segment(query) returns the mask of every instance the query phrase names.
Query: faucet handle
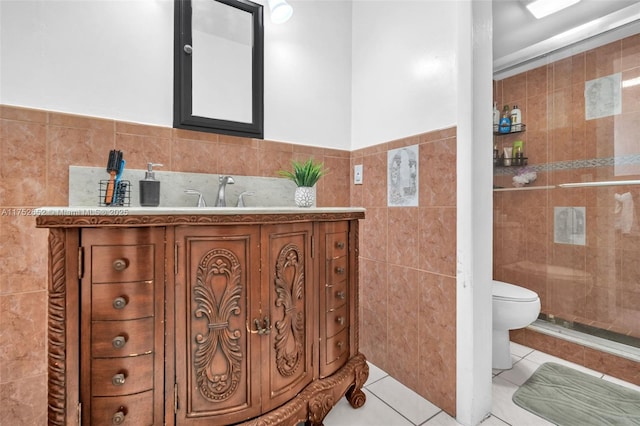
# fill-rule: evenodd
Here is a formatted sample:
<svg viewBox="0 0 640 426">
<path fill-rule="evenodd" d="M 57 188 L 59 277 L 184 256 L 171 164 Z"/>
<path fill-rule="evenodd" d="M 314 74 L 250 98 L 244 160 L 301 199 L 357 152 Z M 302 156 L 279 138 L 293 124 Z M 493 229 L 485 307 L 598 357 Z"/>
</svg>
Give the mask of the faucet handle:
<svg viewBox="0 0 640 426">
<path fill-rule="evenodd" d="M 186 194 L 193 195 L 197 195 L 198 197 L 197 207 L 206 207 L 206 203 L 202 194 L 202 193 L 196 190 L 192 189 L 188 189 L 184 191 Z"/>
<path fill-rule="evenodd" d="M 241 193 L 240 193 L 238 197 L 237 207 L 245 207 L 244 200 L 243 196 L 251 196 L 255 194 L 255 192 L 251 191 L 245 191 Z"/>
</svg>

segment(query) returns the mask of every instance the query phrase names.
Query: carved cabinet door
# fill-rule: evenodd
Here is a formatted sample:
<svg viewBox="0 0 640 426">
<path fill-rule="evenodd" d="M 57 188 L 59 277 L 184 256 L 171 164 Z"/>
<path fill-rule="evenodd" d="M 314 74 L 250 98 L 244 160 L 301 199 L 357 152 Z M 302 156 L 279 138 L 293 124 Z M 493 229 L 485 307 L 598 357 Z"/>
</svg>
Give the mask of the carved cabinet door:
<svg viewBox="0 0 640 426">
<path fill-rule="evenodd" d="M 258 333 L 254 320 L 261 321 L 264 317 L 260 310 L 260 228 L 256 226 L 194 226 L 176 228 L 175 241 L 177 251 L 175 289 L 175 340 L 177 403 L 176 424 L 196 424 L 219 425 L 236 423 L 261 414 L 261 340 L 264 336 Z"/>
<path fill-rule="evenodd" d="M 317 316 L 313 310 L 315 305 L 315 292 L 312 286 L 315 281 L 313 264 L 311 256 L 313 227 L 311 223 L 295 223 L 291 224 L 266 225 L 262 227 L 262 250 L 263 268 L 261 301 L 266 339 L 262 339 L 263 353 L 263 380 L 262 399 L 263 411 L 268 411 L 286 402 L 298 393 L 314 379 L 312 369 L 313 351 L 312 346 L 317 328 Z"/>
</svg>

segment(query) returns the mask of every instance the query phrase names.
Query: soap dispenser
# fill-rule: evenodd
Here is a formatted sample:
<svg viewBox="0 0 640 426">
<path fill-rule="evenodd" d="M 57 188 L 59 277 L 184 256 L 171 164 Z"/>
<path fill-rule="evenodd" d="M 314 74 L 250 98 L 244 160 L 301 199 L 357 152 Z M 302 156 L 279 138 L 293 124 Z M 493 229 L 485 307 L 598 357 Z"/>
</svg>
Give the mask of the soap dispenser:
<svg viewBox="0 0 640 426">
<path fill-rule="evenodd" d="M 143 207 L 157 207 L 160 202 L 160 181 L 155 179 L 155 174 L 152 167 L 159 167 L 163 165 L 161 164 L 148 162 L 144 180 L 140 180 L 139 183 L 140 205 Z"/>
</svg>

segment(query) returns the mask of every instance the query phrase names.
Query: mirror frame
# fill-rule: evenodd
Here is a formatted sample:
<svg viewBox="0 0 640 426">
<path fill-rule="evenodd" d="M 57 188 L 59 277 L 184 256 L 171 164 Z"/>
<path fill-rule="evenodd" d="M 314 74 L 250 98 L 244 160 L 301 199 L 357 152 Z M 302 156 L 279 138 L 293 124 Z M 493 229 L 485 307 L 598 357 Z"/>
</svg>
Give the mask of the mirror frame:
<svg viewBox="0 0 640 426">
<path fill-rule="evenodd" d="M 221 119 L 210 117 L 194 116 L 192 112 L 192 57 L 184 51 L 183 45 L 192 44 L 192 32 L 191 17 L 192 13 L 191 0 L 175 0 L 174 21 L 174 117 L 173 124 L 175 128 L 263 139 L 264 103 L 264 39 L 263 6 L 247 0 L 212 0 L 247 12 L 252 15 L 253 48 L 252 53 L 252 122 L 248 123 Z"/>
</svg>

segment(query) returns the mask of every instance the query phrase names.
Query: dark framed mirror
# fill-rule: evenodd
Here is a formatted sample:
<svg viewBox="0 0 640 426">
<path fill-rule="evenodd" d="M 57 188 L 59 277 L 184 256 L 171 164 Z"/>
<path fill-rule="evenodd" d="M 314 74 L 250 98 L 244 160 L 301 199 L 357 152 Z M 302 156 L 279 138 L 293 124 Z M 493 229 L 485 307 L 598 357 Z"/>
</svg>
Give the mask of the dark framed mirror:
<svg viewBox="0 0 640 426">
<path fill-rule="evenodd" d="M 179 128 L 263 139 L 263 105 L 264 43 L 263 6 L 247 0 L 175 0 L 174 47 L 174 127 Z"/>
</svg>

